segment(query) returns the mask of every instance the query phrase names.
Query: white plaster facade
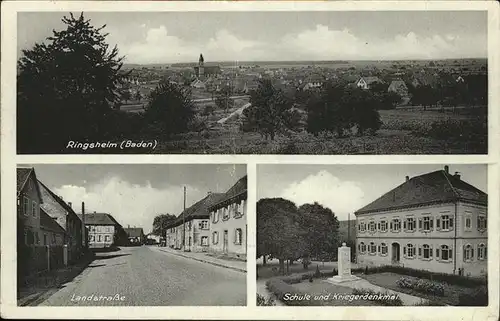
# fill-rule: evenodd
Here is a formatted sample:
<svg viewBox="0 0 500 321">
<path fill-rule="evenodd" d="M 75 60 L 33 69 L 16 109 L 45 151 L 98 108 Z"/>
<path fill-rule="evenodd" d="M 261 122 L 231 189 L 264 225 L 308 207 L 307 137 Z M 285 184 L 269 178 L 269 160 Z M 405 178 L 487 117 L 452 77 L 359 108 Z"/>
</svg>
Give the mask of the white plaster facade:
<svg viewBox="0 0 500 321">
<path fill-rule="evenodd" d="M 458 201 L 454 203 L 437 204 L 401 209 L 362 214 L 357 214 L 357 262 L 362 266 L 397 265 L 417 269 L 428 270 L 434 272 L 472 276 L 482 276 L 487 274 L 487 206 Z"/>
</svg>

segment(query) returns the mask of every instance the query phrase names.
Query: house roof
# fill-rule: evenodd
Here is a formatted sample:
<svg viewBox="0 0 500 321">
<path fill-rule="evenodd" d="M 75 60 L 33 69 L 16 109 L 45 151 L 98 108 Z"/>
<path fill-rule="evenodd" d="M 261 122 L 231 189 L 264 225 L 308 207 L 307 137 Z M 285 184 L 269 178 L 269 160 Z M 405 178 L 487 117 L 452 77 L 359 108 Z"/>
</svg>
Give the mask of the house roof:
<svg viewBox="0 0 500 321">
<path fill-rule="evenodd" d="M 85 225 L 116 225 L 120 226 L 120 225 L 110 214 L 106 213 L 86 213 L 84 223 L 85 221 Z M 83 221 L 82 215 L 78 213 L 78 217 Z"/>
<path fill-rule="evenodd" d="M 223 195 L 219 201 L 211 206 L 210 210 L 216 209 L 222 207 L 226 203 L 239 196 L 247 193 L 247 175 L 245 175 L 245 176 L 241 178 L 225 193 Z"/>
<path fill-rule="evenodd" d="M 393 80 L 390 84 L 388 88 L 388 91 L 397 90 L 399 88 L 405 88 L 407 89 L 406 83 L 403 80 L 399 79 L 397 80 Z"/>
<path fill-rule="evenodd" d="M 382 82 L 382 81 L 379 77 L 373 76 L 369 76 L 365 77 L 361 77 L 360 80 L 363 79 L 364 79 L 364 80 L 368 85 L 376 82 Z"/>
<path fill-rule="evenodd" d="M 173 222 L 169 224 L 168 228 L 173 227 L 180 225 L 185 221 L 189 221 L 195 219 L 204 219 L 209 217 L 209 207 L 217 203 L 225 194 L 219 193 L 210 193 L 204 198 L 183 211 Z"/>
<path fill-rule="evenodd" d="M 139 237 L 144 236 L 143 229 L 141 228 L 124 228 L 125 231 L 129 238 L 130 237 Z"/>
<path fill-rule="evenodd" d="M 34 168 L 24 168 L 20 167 L 22 168 L 17 168 L 16 174 L 17 188 L 17 196 L 19 196 L 21 192 L 24 188 L 30 176 L 33 175 L 34 177 L 34 182 L 38 181 L 37 180 Z M 40 199 L 40 202 L 43 202 L 40 190 L 37 183 L 35 186 L 37 193 Z"/>
<path fill-rule="evenodd" d="M 487 194 L 462 180 L 458 175 L 451 175 L 445 170 L 440 170 L 414 177 L 403 183 L 369 204 L 355 212 L 355 214 L 362 214 L 387 210 L 415 207 L 432 204 L 453 202 L 458 200 L 474 204 L 487 205 Z"/>
<path fill-rule="evenodd" d="M 43 202 L 40 207 L 51 217 L 58 212 L 62 212 L 65 216 L 67 212 L 68 215 L 74 215 L 79 218 L 71 207 L 58 196 L 51 191 L 48 187 L 44 185 L 41 181 L 37 180 L 39 189 L 41 193 L 41 197 Z"/>
<path fill-rule="evenodd" d="M 65 230 L 52 218 L 47 214 L 43 208 L 42 208 L 40 212 L 40 225 L 41 229 L 48 231 L 64 234 L 65 234 Z"/>
</svg>

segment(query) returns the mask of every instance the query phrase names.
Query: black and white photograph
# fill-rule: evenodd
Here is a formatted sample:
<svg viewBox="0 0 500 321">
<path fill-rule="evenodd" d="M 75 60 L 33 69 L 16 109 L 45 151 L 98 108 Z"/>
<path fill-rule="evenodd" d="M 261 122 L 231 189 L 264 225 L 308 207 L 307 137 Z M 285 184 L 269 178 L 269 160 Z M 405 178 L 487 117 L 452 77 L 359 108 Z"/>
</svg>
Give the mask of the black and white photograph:
<svg viewBox="0 0 500 321">
<path fill-rule="evenodd" d="M 75 12 L 18 12 L 17 20 L 17 154 L 122 154 L 325 154 L 488 154 L 488 11 L 277 11 Z"/>
<path fill-rule="evenodd" d="M 246 306 L 247 200 L 247 182 L 246 165 L 185 164 L 83 164 L 71 165 L 36 164 L 17 166 L 17 302 L 19 306 Z"/>
<path fill-rule="evenodd" d="M 488 222 L 487 165 L 280 165 L 259 165 L 257 171 L 257 305 L 266 306 L 488 306 Z"/>
</svg>

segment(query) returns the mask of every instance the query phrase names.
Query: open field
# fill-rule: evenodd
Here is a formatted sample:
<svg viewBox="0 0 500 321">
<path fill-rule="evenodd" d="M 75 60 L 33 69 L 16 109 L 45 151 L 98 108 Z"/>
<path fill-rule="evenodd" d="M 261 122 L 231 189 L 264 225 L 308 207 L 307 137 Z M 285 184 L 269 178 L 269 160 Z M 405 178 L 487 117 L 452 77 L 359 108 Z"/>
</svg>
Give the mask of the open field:
<svg viewBox="0 0 500 321">
<path fill-rule="evenodd" d="M 457 112 L 383 110 L 379 112 L 383 123 L 382 127 L 375 136 L 360 136 L 341 138 L 320 136 L 316 137 L 306 132 L 293 133 L 277 136 L 274 141 L 266 141 L 259 133 L 245 133 L 240 131 L 237 123 L 223 125 L 215 124 L 210 130 L 199 133 L 188 133 L 176 136 L 173 140 L 161 142 L 154 153 L 179 153 L 208 154 L 216 153 L 227 154 L 368 154 L 479 154 L 487 152 L 487 142 L 486 137 L 481 141 L 474 141 L 447 139 L 437 139 L 417 133 L 438 122 L 445 121 L 463 121 L 474 120 L 486 124 L 486 116 L 483 109 L 479 110 L 463 110 Z M 212 120 L 227 114 L 218 110 Z"/>
</svg>

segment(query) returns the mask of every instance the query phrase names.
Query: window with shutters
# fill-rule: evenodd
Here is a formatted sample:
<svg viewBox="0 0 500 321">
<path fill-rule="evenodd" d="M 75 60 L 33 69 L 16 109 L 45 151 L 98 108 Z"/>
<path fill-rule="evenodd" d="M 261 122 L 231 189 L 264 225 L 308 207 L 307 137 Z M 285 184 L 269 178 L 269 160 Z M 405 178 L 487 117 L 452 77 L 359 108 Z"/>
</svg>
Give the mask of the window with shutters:
<svg viewBox="0 0 500 321">
<path fill-rule="evenodd" d="M 479 214 L 477 223 L 478 229 L 479 231 L 483 231 L 486 230 L 487 226 L 487 219 L 485 215 L 480 215 Z"/>
<path fill-rule="evenodd" d="M 379 223 L 379 231 L 382 232 L 387 232 L 388 224 L 389 223 L 385 220 L 381 220 Z"/>
<path fill-rule="evenodd" d="M 213 223 L 217 223 L 219 221 L 220 209 L 216 209 L 218 210 L 212 212 L 212 221 Z"/>
<path fill-rule="evenodd" d="M 208 236 L 202 236 L 201 239 L 201 245 L 204 246 L 208 246 Z"/>
<path fill-rule="evenodd" d="M 370 242 L 369 249 L 369 254 L 371 255 L 375 255 L 377 251 L 377 250 L 376 246 L 374 242 Z"/>
<path fill-rule="evenodd" d="M 471 231 L 472 227 L 472 213 L 467 211 L 466 210 L 464 217 L 464 230 L 467 231 Z"/>
<path fill-rule="evenodd" d="M 388 254 L 388 248 L 386 244 L 385 243 L 381 243 L 380 248 L 380 255 L 385 256 Z"/>
<path fill-rule="evenodd" d="M 219 240 L 218 232 L 213 232 L 212 235 L 212 242 L 213 244 L 217 244 Z"/>
<path fill-rule="evenodd" d="M 442 261 L 451 261 L 453 256 L 452 254 L 452 250 L 449 246 L 445 245 L 441 245 L 440 249 L 441 250 L 436 252 L 436 256 Z"/>
<path fill-rule="evenodd" d="M 360 233 L 364 233 L 366 230 L 366 223 L 364 221 L 360 221 L 360 222 L 358 226 L 358 230 Z"/>
<path fill-rule="evenodd" d="M 29 199 L 27 197 L 23 197 L 23 214 L 25 215 L 29 215 Z"/>
<path fill-rule="evenodd" d="M 422 247 L 422 251 L 421 258 L 424 259 L 431 259 L 432 257 L 432 247 L 430 245 L 426 244 L 425 243 Z M 419 251 L 420 253 L 420 250 Z"/>
<path fill-rule="evenodd" d="M 208 222 L 207 220 L 203 220 L 199 222 L 199 228 L 202 229 L 208 229 Z"/>
<path fill-rule="evenodd" d="M 390 227 L 392 232 L 400 232 L 401 228 L 401 222 L 399 218 L 393 218 L 391 222 L 391 227 Z"/>
<path fill-rule="evenodd" d="M 464 261 L 469 262 L 473 260 L 474 253 L 473 252 L 473 248 L 471 244 L 468 244 L 464 246 L 463 253 L 463 257 Z"/>
<path fill-rule="evenodd" d="M 242 243 L 242 229 L 238 228 L 236 229 L 235 230 L 235 236 L 234 243 L 237 245 L 241 245 Z"/>
<path fill-rule="evenodd" d="M 359 245 L 359 249 L 361 254 L 365 254 L 366 252 L 366 244 L 363 242 L 362 241 Z"/>
<path fill-rule="evenodd" d="M 420 226 L 421 223 L 421 227 L 419 226 L 419 228 L 424 232 L 428 232 L 432 230 L 433 228 L 433 217 L 429 215 L 425 215 L 427 216 L 422 217 L 420 222 L 419 223 Z"/>
<path fill-rule="evenodd" d="M 37 216 L 37 202 L 33 201 L 32 200 L 31 206 L 32 204 L 31 213 L 34 218 L 35 217 Z"/>
<path fill-rule="evenodd" d="M 406 257 L 411 259 L 415 257 L 415 249 L 414 245 L 409 243 L 408 245 L 407 243 L 406 250 Z"/>
<path fill-rule="evenodd" d="M 374 221 L 370 221 L 368 225 L 368 229 L 370 233 L 372 233 L 376 232 L 376 223 Z"/>
<path fill-rule="evenodd" d="M 223 216 L 222 218 L 224 221 L 229 219 L 230 218 L 229 209 L 226 207 L 225 207 L 221 210 L 223 210 Z"/>
<path fill-rule="evenodd" d="M 416 228 L 416 222 L 414 217 L 407 217 L 404 223 L 405 227 L 405 231 L 408 232 L 414 232 Z"/>
<path fill-rule="evenodd" d="M 478 245 L 477 254 L 478 261 L 479 260 L 485 260 L 487 257 L 486 248 L 485 244 L 482 243 Z"/>
<path fill-rule="evenodd" d="M 453 219 L 450 215 L 446 214 L 440 216 L 440 230 L 444 231 L 448 231 L 453 229 Z"/>
</svg>

